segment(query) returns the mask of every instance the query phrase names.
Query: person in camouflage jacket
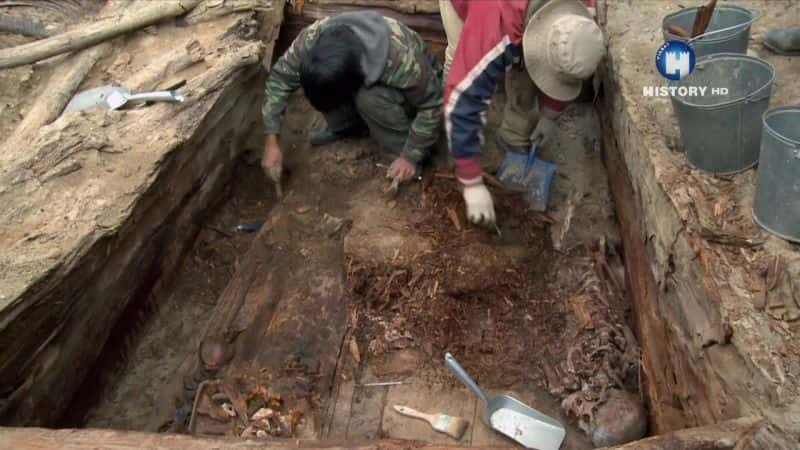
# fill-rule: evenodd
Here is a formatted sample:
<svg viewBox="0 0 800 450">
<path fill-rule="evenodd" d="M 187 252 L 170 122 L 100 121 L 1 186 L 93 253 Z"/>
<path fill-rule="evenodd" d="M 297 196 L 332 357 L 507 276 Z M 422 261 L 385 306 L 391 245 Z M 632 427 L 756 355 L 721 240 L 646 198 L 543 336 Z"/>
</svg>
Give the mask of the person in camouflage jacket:
<svg viewBox="0 0 800 450">
<path fill-rule="evenodd" d="M 388 175 L 402 182 L 420 173 L 420 165 L 428 156 L 431 148 L 437 140 L 442 112 L 443 85 L 441 77 L 442 68 L 418 34 L 394 19 L 369 11 L 357 11 L 326 18 L 316 22 L 302 31 L 273 67 L 266 83 L 265 102 L 262 109 L 264 131 L 267 136 L 262 165 L 267 173 L 281 164 L 282 154 L 277 142 L 282 117 L 290 94 L 301 86 L 312 105 L 323 113 L 327 124 L 324 130 L 311 132 L 310 138 L 312 145 L 321 145 L 345 137 L 363 134 L 366 127 L 392 161 Z M 345 72 L 332 82 L 330 73 L 337 70 Z"/>
</svg>

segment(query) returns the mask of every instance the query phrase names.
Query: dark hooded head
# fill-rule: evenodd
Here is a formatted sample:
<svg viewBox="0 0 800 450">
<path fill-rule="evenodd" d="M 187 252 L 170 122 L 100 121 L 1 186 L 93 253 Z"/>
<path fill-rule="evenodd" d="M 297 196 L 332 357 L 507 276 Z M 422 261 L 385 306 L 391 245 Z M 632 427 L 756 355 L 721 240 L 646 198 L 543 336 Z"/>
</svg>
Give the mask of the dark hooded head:
<svg viewBox="0 0 800 450">
<path fill-rule="evenodd" d="M 300 82 L 306 96 L 313 107 L 321 112 L 329 111 L 352 100 L 359 88 L 363 86 L 365 76 L 361 66 L 361 58 L 365 50 L 362 44 L 358 39 L 354 32 L 344 25 L 334 25 L 321 32 L 312 48 L 308 51 L 300 66 Z"/>
</svg>

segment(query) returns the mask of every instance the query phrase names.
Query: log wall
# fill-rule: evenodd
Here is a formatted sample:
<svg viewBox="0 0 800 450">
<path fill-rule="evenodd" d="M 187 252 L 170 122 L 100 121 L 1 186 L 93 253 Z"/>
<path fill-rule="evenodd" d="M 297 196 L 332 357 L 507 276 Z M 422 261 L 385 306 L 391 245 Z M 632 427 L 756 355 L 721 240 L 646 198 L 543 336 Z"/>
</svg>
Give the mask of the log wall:
<svg viewBox="0 0 800 450">
<path fill-rule="evenodd" d="M 435 54 L 443 60 L 447 41 L 438 11 L 438 2 L 430 0 L 418 0 L 414 2 L 372 2 L 368 0 L 326 0 L 328 1 L 305 2 L 300 9 L 287 4 L 285 12 L 285 18 L 277 45 L 276 55 L 282 54 L 289 46 L 302 29 L 317 20 L 344 12 L 367 9 L 375 11 L 398 20 L 418 32 L 428 43 Z"/>
</svg>

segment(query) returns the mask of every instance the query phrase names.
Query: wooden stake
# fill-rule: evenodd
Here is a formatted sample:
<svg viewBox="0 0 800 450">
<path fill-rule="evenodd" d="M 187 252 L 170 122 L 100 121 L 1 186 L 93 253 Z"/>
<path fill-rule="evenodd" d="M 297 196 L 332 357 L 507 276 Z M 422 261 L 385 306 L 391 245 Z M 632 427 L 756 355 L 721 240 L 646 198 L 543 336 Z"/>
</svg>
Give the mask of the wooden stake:
<svg viewBox="0 0 800 450">
<path fill-rule="evenodd" d="M 714 12 L 717 0 L 711 0 L 708 4 L 699 8 L 693 25 L 692 34 L 692 38 L 696 37 L 705 33 L 709 25 Z"/>
</svg>

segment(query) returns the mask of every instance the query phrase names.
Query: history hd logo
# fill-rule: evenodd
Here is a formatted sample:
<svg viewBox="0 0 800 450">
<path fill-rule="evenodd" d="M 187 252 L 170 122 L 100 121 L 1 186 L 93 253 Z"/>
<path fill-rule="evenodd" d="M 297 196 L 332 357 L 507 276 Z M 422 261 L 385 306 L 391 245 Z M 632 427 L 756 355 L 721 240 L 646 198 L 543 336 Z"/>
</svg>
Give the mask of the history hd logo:
<svg viewBox="0 0 800 450">
<path fill-rule="evenodd" d="M 667 79 L 675 81 L 679 80 L 691 74 L 695 68 L 696 59 L 694 51 L 686 42 L 677 40 L 671 40 L 664 43 L 658 50 L 656 54 L 656 66 L 660 74 Z"/>
</svg>

